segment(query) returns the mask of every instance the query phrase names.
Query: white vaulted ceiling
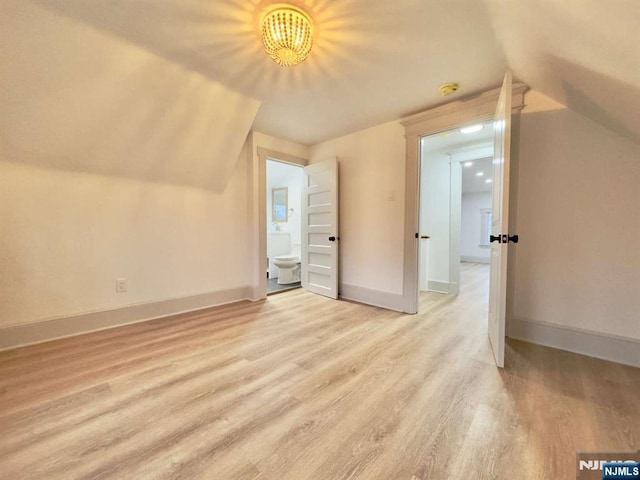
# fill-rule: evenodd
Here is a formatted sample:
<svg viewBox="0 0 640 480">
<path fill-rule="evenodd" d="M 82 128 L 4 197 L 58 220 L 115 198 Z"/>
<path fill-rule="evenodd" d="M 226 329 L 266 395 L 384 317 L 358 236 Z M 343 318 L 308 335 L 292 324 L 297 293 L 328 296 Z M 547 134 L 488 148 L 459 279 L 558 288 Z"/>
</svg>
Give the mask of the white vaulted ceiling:
<svg viewBox="0 0 640 480">
<path fill-rule="evenodd" d="M 640 2 L 636 0 L 531 0 L 519 1 L 485 0 L 496 36 L 506 56 L 509 67 L 518 78 L 562 104 L 635 142 L 640 144 Z"/>
<path fill-rule="evenodd" d="M 516 1 L 494 0 L 291 0 L 309 12 L 317 28 L 316 43 L 307 61 L 294 68 L 279 67 L 262 50 L 258 26 L 260 12 L 274 1 L 252 0 L 31 0 L 57 13 L 123 39 L 262 102 L 253 127 L 262 132 L 311 144 L 419 111 L 455 97 L 444 99 L 436 92 L 440 84 L 455 80 L 462 87 L 458 97 L 498 86 L 507 67 L 521 81 L 632 140 L 640 141 L 640 52 L 640 3 L 636 0 L 530 0 Z"/>
</svg>

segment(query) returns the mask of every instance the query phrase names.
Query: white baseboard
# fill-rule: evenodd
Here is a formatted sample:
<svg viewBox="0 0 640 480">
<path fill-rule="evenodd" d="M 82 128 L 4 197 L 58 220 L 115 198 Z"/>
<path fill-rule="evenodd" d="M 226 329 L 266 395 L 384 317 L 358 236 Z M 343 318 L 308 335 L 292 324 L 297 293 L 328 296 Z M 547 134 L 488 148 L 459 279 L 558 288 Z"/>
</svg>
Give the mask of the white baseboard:
<svg viewBox="0 0 640 480">
<path fill-rule="evenodd" d="M 636 367 L 640 367 L 640 340 L 585 330 L 551 324 L 544 322 L 520 319 L 511 319 L 509 323 L 508 336 L 520 340 L 614 362 Z"/>
<path fill-rule="evenodd" d="M 485 257 L 467 256 L 461 256 L 460 258 L 462 262 L 480 263 L 484 263 L 486 264 L 490 263 L 490 258 Z"/>
<path fill-rule="evenodd" d="M 7 350 L 48 341 L 117 327 L 221 305 L 254 298 L 254 288 L 249 286 L 243 286 L 232 289 L 212 292 L 191 296 L 138 304 L 103 311 L 93 312 L 41 321 L 29 324 L 13 326 L 0 329 L 0 351 Z"/>
<path fill-rule="evenodd" d="M 344 299 L 400 312 L 404 312 L 404 304 L 402 294 L 394 294 L 386 292 L 364 288 L 364 287 L 342 284 L 340 290 L 340 297 Z"/>
<path fill-rule="evenodd" d="M 250 286 L 252 287 L 247 287 L 248 292 L 247 299 L 253 302 L 265 299 L 266 295 L 264 291 L 259 287 L 261 286 Z"/>
<path fill-rule="evenodd" d="M 448 294 L 452 293 L 452 289 L 455 290 L 456 285 L 449 282 L 439 281 L 433 280 L 429 280 L 427 284 L 427 290 L 432 292 Z"/>
</svg>

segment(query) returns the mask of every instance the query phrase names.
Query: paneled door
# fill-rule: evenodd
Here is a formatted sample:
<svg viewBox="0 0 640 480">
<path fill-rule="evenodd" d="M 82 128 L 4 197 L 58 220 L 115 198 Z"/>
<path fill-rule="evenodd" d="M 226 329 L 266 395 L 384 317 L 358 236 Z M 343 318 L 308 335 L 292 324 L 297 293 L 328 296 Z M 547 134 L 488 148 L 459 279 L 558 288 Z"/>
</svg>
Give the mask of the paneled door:
<svg viewBox="0 0 640 480">
<path fill-rule="evenodd" d="M 308 291 L 336 299 L 338 298 L 338 269 L 339 247 L 338 216 L 338 160 L 334 158 L 322 162 L 313 164 L 304 168 L 304 182 L 302 196 L 302 255 L 301 264 L 302 286 Z"/>
<path fill-rule="evenodd" d="M 512 94 L 512 82 L 511 73 L 507 72 L 504 79 L 498 102 L 494 119 L 493 195 L 492 208 L 490 276 L 488 330 L 489 337 L 496 364 L 500 368 L 504 368 L 505 334 L 507 267 L 507 255 L 509 240 L 509 182 Z"/>
</svg>

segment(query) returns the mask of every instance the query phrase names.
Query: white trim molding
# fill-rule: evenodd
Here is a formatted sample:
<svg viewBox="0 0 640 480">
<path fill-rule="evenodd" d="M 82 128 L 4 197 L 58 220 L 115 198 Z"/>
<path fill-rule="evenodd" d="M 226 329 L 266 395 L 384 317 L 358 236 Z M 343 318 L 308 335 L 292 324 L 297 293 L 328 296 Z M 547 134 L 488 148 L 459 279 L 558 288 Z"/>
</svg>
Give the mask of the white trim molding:
<svg viewBox="0 0 640 480">
<path fill-rule="evenodd" d="M 418 280 L 418 242 L 415 237 L 419 224 L 419 194 L 420 138 L 477 123 L 492 121 L 501 88 L 492 90 L 438 106 L 405 118 L 401 122 L 405 129 L 406 147 L 405 192 L 405 229 L 403 279 L 403 294 L 404 302 L 403 311 L 407 313 L 417 313 L 419 285 Z M 512 89 L 512 113 L 519 113 L 524 107 L 524 96 L 529 87 L 522 83 L 514 83 Z"/>
<path fill-rule="evenodd" d="M 403 312 L 403 298 L 402 294 L 394 294 L 352 285 L 342 284 L 340 288 L 340 298 L 364 304 L 383 308 L 399 312 Z"/>
<path fill-rule="evenodd" d="M 34 323 L 7 327 L 0 329 L 0 351 L 12 349 L 20 347 L 117 327 L 156 319 L 241 301 L 254 298 L 253 287 L 243 286 L 231 289 L 211 292 L 190 296 L 145 303 L 136 304 L 108 310 L 92 312 L 66 317 L 55 318 Z"/>
<path fill-rule="evenodd" d="M 427 285 L 427 291 L 438 293 L 456 295 L 458 292 L 458 284 L 455 282 L 451 282 L 432 280 L 428 280 Z"/>
<path fill-rule="evenodd" d="M 426 132 L 438 133 L 449 130 L 461 128 L 468 124 L 482 123 L 493 119 L 497 102 L 501 88 L 494 89 L 477 94 L 464 97 L 458 100 L 443 104 L 404 118 L 401 123 L 405 128 L 405 136 L 415 135 L 424 136 Z M 524 94 L 530 89 L 526 84 L 515 82 L 512 87 L 512 108 L 520 110 L 524 107 Z"/>
<path fill-rule="evenodd" d="M 461 256 L 461 262 L 482 263 L 486 264 L 490 263 L 490 258 L 488 257 L 467 256 L 466 256 Z M 485 246 L 480 246 L 483 247 Z"/>
<path fill-rule="evenodd" d="M 576 328 L 557 325 L 539 321 L 520 319 L 511 319 L 508 323 L 508 336 L 515 339 L 553 348 L 636 367 L 640 367 L 640 340 L 636 339 L 617 336 Z"/>
</svg>

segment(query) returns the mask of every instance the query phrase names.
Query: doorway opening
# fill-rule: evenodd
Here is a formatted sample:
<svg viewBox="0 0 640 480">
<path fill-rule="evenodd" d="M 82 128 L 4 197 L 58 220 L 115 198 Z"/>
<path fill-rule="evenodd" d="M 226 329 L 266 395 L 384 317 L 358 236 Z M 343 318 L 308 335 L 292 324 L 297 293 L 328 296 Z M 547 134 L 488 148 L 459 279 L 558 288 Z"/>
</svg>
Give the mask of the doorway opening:
<svg viewBox="0 0 640 480">
<path fill-rule="evenodd" d="M 488 320 L 488 335 L 496 365 L 504 368 L 504 358 L 506 331 L 508 245 L 519 241 L 518 235 L 510 230 L 509 214 L 510 182 L 511 132 L 512 116 L 524 107 L 524 95 L 528 88 L 525 84 L 513 84 L 511 72 L 506 72 L 501 87 L 470 98 L 443 105 L 414 115 L 403 120 L 407 148 L 406 153 L 406 172 L 416 172 L 415 176 L 406 174 L 405 208 L 405 230 L 403 294 L 406 313 L 417 313 L 420 293 L 419 284 L 419 262 L 420 220 L 419 209 L 421 141 L 424 136 L 450 131 L 454 128 L 462 128 L 482 122 L 492 121 L 494 134 L 493 189 L 490 241 L 491 245 Z"/>
<path fill-rule="evenodd" d="M 302 208 L 303 167 L 267 158 L 266 165 L 266 228 L 267 257 L 266 261 L 267 295 L 283 292 L 301 287 L 301 258 Z"/>
<path fill-rule="evenodd" d="M 302 175 L 299 216 L 301 225 L 300 234 L 301 240 L 298 271 L 298 262 L 294 255 L 294 241 L 291 246 L 291 263 L 278 266 L 274 260 L 273 264 L 278 268 L 278 277 L 282 277 L 283 269 L 289 269 L 287 284 L 298 287 L 289 282 L 299 274 L 301 287 L 307 291 L 337 299 L 338 295 L 339 262 L 338 201 L 338 160 L 334 157 L 309 165 L 308 160 L 288 154 L 258 146 L 257 185 L 256 233 L 258 238 L 257 263 L 259 267 L 256 271 L 258 284 L 254 290 L 256 298 L 265 298 L 267 294 L 268 273 L 271 262 L 267 250 L 267 238 L 270 228 L 277 233 L 277 225 L 296 216 L 296 206 L 289 206 L 289 190 L 278 190 L 277 187 L 268 188 L 267 179 L 267 161 L 273 161 L 298 168 Z M 273 221 L 274 214 L 279 221 Z M 283 205 L 286 196 L 287 206 Z"/>
<path fill-rule="evenodd" d="M 488 266 L 490 259 L 489 235 L 491 231 L 493 156 L 493 120 L 461 129 L 455 129 L 432 135 L 421 137 L 420 143 L 419 233 L 418 275 L 420 292 L 429 292 L 455 296 L 467 287 L 474 288 L 484 288 L 479 282 L 484 278 L 488 281 Z"/>
</svg>

